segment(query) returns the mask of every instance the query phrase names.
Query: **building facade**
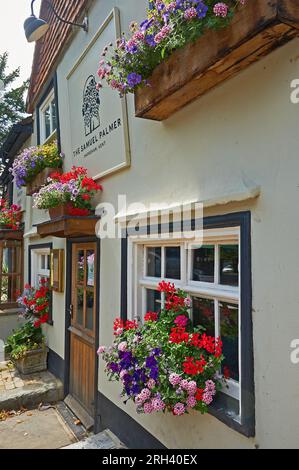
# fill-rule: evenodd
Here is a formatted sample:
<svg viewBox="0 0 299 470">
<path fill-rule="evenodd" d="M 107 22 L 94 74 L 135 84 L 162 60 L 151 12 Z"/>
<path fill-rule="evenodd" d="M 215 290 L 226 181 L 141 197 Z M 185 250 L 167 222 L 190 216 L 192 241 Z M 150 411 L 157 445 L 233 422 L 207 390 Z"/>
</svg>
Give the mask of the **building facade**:
<svg viewBox="0 0 299 470">
<path fill-rule="evenodd" d="M 56 23 L 36 47 L 27 108 L 33 115 L 32 144 L 44 143 L 56 138 L 65 156 L 64 167 L 67 171 L 74 165 L 87 167 L 91 176 L 100 181 L 104 189 L 95 204 L 110 204 L 119 236 L 39 237 L 37 227 L 49 220 L 48 212 L 32 208 L 32 198 L 27 195 L 25 204 L 24 277 L 26 282 L 37 283 L 40 276 L 50 276 L 50 250 L 63 249 L 64 265 L 64 286 L 61 292 L 52 292 L 52 319 L 45 327 L 49 349 L 49 369 L 64 381 L 67 403 L 98 430 L 108 427 L 131 447 L 158 448 L 257 448 L 299 447 L 298 365 L 291 362 L 291 342 L 299 335 L 297 283 L 299 279 L 297 245 L 299 225 L 294 210 L 298 196 L 298 107 L 291 102 L 291 83 L 299 75 L 298 42 L 295 38 L 162 122 L 135 118 L 134 96 L 120 99 L 116 92 L 106 89 L 96 92 L 97 68 L 103 46 L 127 30 L 132 19 L 142 21 L 148 4 L 146 0 L 131 0 L 63 2 L 56 0 L 58 11 L 72 21 L 89 16 L 89 32 Z M 159 281 L 166 278 L 184 288 L 192 298 L 193 320 L 204 321 L 204 311 L 212 313 L 209 326 L 224 337 L 225 314 L 229 315 L 234 332 L 227 359 L 231 375 L 229 388 L 205 416 L 195 412 L 180 418 L 167 414 L 139 415 L 130 403 L 124 404 L 119 397 L 119 385 L 106 380 L 103 362 L 96 357 L 98 345 L 111 343 L 113 319 L 118 316 L 131 319 L 157 309 L 161 302 L 156 286 Z M 166 225 L 159 217 L 149 220 L 146 214 L 150 207 L 156 210 L 182 207 L 199 202 L 203 208 L 203 252 L 198 241 L 189 241 L 184 232 L 174 236 L 174 224 Z M 139 234 L 132 236 L 126 224 L 139 215 Z M 46 2 L 42 2 L 41 17 L 52 21 Z M 80 268 L 85 279 L 83 289 L 80 280 Z M 106 215 L 98 206 L 97 212 L 103 219 Z M 191 219 L 197 220 L 191 209 Z"/>
</svg>

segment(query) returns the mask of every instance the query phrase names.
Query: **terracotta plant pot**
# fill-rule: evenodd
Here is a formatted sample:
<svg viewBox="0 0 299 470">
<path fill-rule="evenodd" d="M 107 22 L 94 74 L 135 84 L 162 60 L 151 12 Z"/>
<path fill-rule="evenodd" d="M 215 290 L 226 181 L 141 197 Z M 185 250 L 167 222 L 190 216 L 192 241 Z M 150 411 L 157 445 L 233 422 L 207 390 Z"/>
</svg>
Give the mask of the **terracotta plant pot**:
<svg viewBox="0 0 299 470">
<path fill-rule="evenodd" d="M 47 183 L 47 180 L 50 175 L 55 172 L 56 173 L 62 174 L 62 169 L 60 168 L 45 168 L 45 169 L 35 176 L 35 177 L 31 182 L 26 185 L 26 195 L 30 196 L 37 192 L 41 189 L 41 187 Z"/>
<path fill-rule="evenodd" d="M 41 348 L 31 351 L 27 351 L 23 357 L 18 359 L 14 359 L 12 360 L 19 372 L 26 375 L 47 370 L 47 360 L 48 348 Z"/>
</svg>

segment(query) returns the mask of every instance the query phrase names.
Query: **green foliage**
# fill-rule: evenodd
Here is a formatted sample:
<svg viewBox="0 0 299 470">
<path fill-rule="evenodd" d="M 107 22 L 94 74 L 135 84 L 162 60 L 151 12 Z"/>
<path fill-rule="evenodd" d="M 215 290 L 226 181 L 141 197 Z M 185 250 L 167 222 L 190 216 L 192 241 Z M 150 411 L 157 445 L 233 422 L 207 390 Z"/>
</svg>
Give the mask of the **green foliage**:
<svg viewBox="0 0 299 470">
<path fill-rule="evenodd" d="M 26 322 L 22 327 L 14 331 L 12 335 L 8 337 L 6 341 L 5 348 L 6 353 L 9 353 L 12 359 L 18 359 L 24 356 L 27 351 L 34 350 L 44 346 L 45 342 L 45 338 L 40 327 L 36 328 L 31 322 Z"/>
<path fill-rule="evenodd" d="M 2 92 L 0 100 L 0 146 L 2 145 L 12 125 L 13 125 L 23 118 L 26 110 L 24 95 L 27 89 L 28 89 L 29 81 L 25 81 L 21 86 L 13 87 L 14 81 L 20 77 L 20 69 L 18 68 L 10 72 L 7 71 L 8 65 L 8 53 L 4 52 L 3 54 L 0 54 L 0 80 L 4 86 L 4 90 L 0 90 Z"/>
</svg>

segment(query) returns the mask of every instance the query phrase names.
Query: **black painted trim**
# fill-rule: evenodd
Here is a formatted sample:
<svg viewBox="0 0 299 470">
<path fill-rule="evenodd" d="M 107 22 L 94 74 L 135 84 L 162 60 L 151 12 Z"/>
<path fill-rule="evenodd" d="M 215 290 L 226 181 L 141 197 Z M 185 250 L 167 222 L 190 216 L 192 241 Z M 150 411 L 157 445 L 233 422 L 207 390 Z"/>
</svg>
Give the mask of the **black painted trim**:
<svg viewBox="0 0 299 470">
<path fill-rule="evenodd" d="M 147 431 L 125 412 L 106 397 L 102 393 L 98 392 L 97 398 L 98 404 L 98 414 L 96 422 L 97 424 L 95 430 L 95 434 L 108 428 L 130 449 L 166 449 L 166 447 L 151 434 Z"/>
<path fill-rule="evenodd" d="M 36 112 L 37 134 L 37 144 L 39 145 L 41 144 L 40 125 L 40 108 L 52 90 L 54 90 L 54 96 L 56 109 L 57 127 L 57 143 L 59 152 L 61 152 L 61 145 L 60 124 L 59 109 L 58 90 L 58 86 L 57 75 L 56 71 L 55 71 L 48 84 L 44 92 L 38 102 L 36 106 Z"/>
<path fill-rule="evenodd" d="M 65 362 L 56 352 L 49 348 L 48 357 L 48 370 L 54 375 L 58 378 L 64 383 L 65 371 Z"/>
<path fill-rule="evenodd" d="M 38 244 L 30 245 L 28 247 L 28 280 L 30 285 L 32 282 L 32 271 L 31 267 L 32 255 L 32 250 L 34 250 L 44 248 L 52 250 L 53 246 L 53 243 L 46 243 L 42 244 Z M 49 308 L 49 318 L 47 322 L 49 325 L 53 326 L 54 322 L 53 321 L 53 307 L 52 309 L 53 301 L 53 293 L 54 292 L 50 291 Z"/>
<path fill-rule="evenodd" d="M 85 237 L 83 238 L 79 238 L 67 239 L 67 247 L 66 270 L 67 275 L 66 280 L 65 312 L 65 363 L 64 386 L 64 392 L 65 396 L 69 394 L 70 368 L 70 335 L 69 328 L 71 325 L 71 318 L 69 314 L 69 308 L 71 303 L 72 281 L 72 245 L 75 243 L 86 243 L 97 242 L 97 274 L 96 272 L 97 280 L 96 303 L 96 326 L 95 348 L 97 352 L 99 344 L 100 309 L 100 265 L 101 247 L 100 240 L 96 237 Z M 97 425 L 97 420 L 98 412 L 97 408 L 98 404 L 97 396 L 98 390 L 98 377 L 99 359 L 96 353 L 95 368 L 95 388 L 94 392 L 95 402 L 95 416 L 94 414 L 95 428 Z"/>
<path fill-rule="evenodd" d="M 241 372 L 242 395 L 241 404 L 241 412 L 242 422 L 238 421 L 239 418 L 229 413 L 225 405 L 227 399 L 224 394 L 219 394 L 218 400 L 210 408 L 210 414 L 214 416 L 221 421 L 233 429 L 249 438 L 255 436 L 255 398 L 254 375 L 253 329 L 252 320 L 252 280 L 251 257 L 251 215 L 250 211 L 244 211 L 217 216 L 207 217 L 203 218 L 203 228 L 206 229 L 232 227 L 240 227 L 241 261 L 241 339 L 241 361 L 242 365 Z M 128 317 L 126 315 L 127 303 L 127 238 L 129 234 L 127 230 L 122 232 L 121 255 L 122 259 L 121 280 L 121 315 L 124 320 Z M 168 225 L 141 226 L 138 233 L 143 234 L 168 232 L 172 233 L 174 229 L 182 230 L 182 223 L 178 223 L 176 227 L 172 223 Z M 191 229 L 195 229 L 195 220 L 192 220 Z"/>
</svg>

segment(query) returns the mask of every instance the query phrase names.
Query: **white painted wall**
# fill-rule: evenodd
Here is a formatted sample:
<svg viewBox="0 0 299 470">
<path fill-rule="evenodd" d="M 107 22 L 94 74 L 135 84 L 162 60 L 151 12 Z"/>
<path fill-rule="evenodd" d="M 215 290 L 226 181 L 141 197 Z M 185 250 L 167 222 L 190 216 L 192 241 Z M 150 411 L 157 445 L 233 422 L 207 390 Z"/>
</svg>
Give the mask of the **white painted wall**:
<svg viewBox="0 0 299 470">
<path fill-rule="evenodd" d="M 299 368 L 290 362 L 290 341 L 299 335 L 298 305 L 299 293 L 297 286 L 299 281 L 298 221 L 297 212 L 299 192 L 298 185 L 299 107 L 290 103 L 290 81 L 299 77 L 298 39 L 296 39 L 176 114 L 163 124 L 134 118 L 133 96 L 129 98 L 128 112 L 132 155 L 132 168 L 105 179 L 102 200 L 115 204 L 119 193 L 126 194 L 129 202 L 167 202 L 209 199 L 237 191 L 248 180 L 261 186 L 261 195 L 257 200 L 211 208 L 204 215 L 220 214 L 249 209 L 252 213 L 252 255 L 254 344 L 256 409 L 256 438 L 248 439 L 232 430 L 209 415 L 201 416 L 195 413 L 181 418 L 156 415 L 145 416 L 137 415 L 131 405 L 124 406 L 119 398 L 120 386 L 107 382 L 101 362 L 99 378 L 99 389 L 168 447 L 197 448 L 252 448 L 257 445 L 263 448 L 298 447 L 299 439 Z M 72 165 L 68 111 L 68 98 L 66 76 L 111 9 L 111 2 L 97 0 L 89 12 L 90 28 L 88 35 L 78 32 L 57 68 L 58 78 L 62 147 L 66 155 L 67 168 Z M 100 342 L 107 345 L 112 339 L 112 324 L 114 317 L 120 314 L 120 241 L 106 240 L 102 243 L 101 259 Z M 49 345 L 63 358 L 64 318 L 64 295 L 55 297 L 54 327 L 48 327 Z M 116 0 L 112 3 L 120 8 L 123 30 L 133 18 L 141 19 L 147 2 L 138 0 Z"/>
</svg>

